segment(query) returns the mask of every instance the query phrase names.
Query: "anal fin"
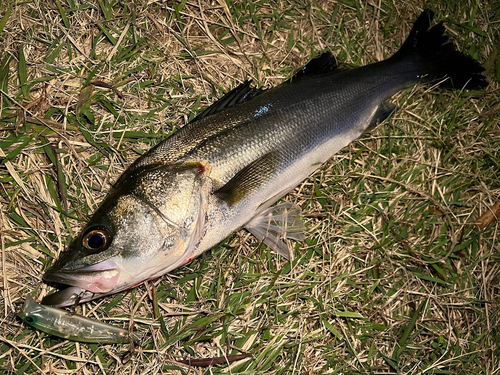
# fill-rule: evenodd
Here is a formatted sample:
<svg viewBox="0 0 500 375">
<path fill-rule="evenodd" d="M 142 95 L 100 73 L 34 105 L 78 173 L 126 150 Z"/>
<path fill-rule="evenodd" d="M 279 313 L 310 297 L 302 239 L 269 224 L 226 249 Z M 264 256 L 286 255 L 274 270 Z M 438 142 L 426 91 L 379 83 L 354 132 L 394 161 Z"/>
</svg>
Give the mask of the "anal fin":
<svg viewBox="0 0 500 375">
<path fill-rule="evenodd" d="M 284 203 L 266 209 L 254 217 L 245 227 L 251 233 L 258 239 L 264 243 L 276 252 L 291 261 L 292 256 L 284 239 L 291 239 L 299 241 L 304 241 L 305 224 L 299 217 L 301 210 L 297 205 L 290 203 Z"/>
<path fill-rule="evenodd" d="M 371 120 L 369 125 L 365 131 L 365 133 L 373 130 L 379 125 L 386 119 L 390 117 L 398 108 L 398 106 L 392 103 L 387 101 L 383 101 L 378 107 L 375 112 Z"/>
</svg>

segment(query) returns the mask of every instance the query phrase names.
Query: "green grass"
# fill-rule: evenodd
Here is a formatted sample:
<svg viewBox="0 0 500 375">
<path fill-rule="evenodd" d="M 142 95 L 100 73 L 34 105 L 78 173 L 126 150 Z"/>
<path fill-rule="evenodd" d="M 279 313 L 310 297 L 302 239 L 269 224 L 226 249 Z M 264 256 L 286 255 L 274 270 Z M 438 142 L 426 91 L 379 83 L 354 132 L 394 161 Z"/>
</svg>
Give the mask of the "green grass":
<svg viewBox="0 0 500 375">
<path fill-rule="evenodd" d="M 61 370 L 77 373 L 336 374 L 359 373 L 452 373 L 495 374 L 500 371 L 499 221 L 479 232 L 473 222 L 500 198 L 500 107 L 499 6 L 465 1 L 406 2 L 399 5 L 385 0 L 374 6 L 358 0 L 327 1 L 153 2 L 128 2 L 59 0 L 55 2 L 8 2 L 0 7 L 0 40 L 4 46 L 0 56 L 0 180 L 2 280 L 0 338 L 0 374 L 35 374 Z M 445 92 L 414 88 L 401 93 L 391 99 L 402 108 L 391 120 L 342 151 L 284 199 L 300 204 L 309 228 L 305 242 L 293 244 L 295 259 L 290 264 L 242 230 L 187 265 L 162 278 L 120 294 L 75 307 L 72 311 L 128 328 L 130 321 L 143 340 L 134 351 L 126 345 L 78 344 L 47 335 L 22 324 L 15 314 L 28 294 L 39 298 L 49 291 L 40 276 L 70 242 L 130 162 L 176 130 L 227 91 L 247 78 L 264 87 L 279 84 L 316 54 L 329 49 L 346 65 L 363 65 L 388 57 L 400 46 L 421 8 L 429 5 L 445 23 L 456 46 L 479 60 L 486 67 L 490 86 L 485 93 Z M 250 352 L 252 357 L 207 369 L 191 369 L 175 360 L 214 357 Z"/>
</svg>

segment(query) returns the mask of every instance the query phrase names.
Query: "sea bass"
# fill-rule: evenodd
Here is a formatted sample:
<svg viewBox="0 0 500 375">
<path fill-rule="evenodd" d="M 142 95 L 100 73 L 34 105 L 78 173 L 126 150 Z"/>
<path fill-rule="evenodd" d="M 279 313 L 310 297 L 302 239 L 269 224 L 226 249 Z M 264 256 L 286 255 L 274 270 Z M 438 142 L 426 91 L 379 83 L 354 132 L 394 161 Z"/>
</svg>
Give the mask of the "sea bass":
<svg viewBox="0 0 500 375">
<path fill-rule="evenodd" d="M 44 281 L 58 284 L 61 290 L 44 298 L 43 304 L 63 306 L 86 301 L 131 288 L 149 279 L 158 277 L 183 265 L 220 242 L 240 228 L 245 228 L 283 256 L 290 257 L 284 238 L 300 239 L 302 222 L 297 218 L 300 209 L 290 204 L 272 206 L 275 202 L 305 179 L 338 151 L 387 118 L 396 107 L 385 100 L 403 89 L 418 84 L 438 83 L 442 88 L 481 89 L 487 85 L 479 63 L 459 52 L 447 41 L 442 23 L 430 27 L 434 12 L 426 9 L 417 19 L 407 39 L 397 53 L 383 61 L 354 69 L 339 68 L 334 57 L 328 52 L 312 60 L 288 81 L 274 88 L 264 90 L 253 88 L 246 82 L 231 91 L 187 125 L 135 161 L 118 180 L 82 232 L 44 275 Z"/>
</svg>

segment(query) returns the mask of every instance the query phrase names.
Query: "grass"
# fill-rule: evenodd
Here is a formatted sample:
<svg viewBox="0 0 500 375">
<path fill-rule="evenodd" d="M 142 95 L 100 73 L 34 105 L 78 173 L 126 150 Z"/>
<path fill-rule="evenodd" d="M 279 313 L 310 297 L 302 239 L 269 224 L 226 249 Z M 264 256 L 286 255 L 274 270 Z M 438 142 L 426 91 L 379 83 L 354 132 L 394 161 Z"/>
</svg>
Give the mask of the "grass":
<svg viewBox="0 0 500 375">
<path fill-rule="evenodd" d="M 0 339 L 0 373 L 210 374 L 229 373 L 258 374 L 436 373 L 498 374 L 500 370 L 499 221 L 479 231 L 473 222 L 500 199 L 500 129 L 498 125 L 500 68 L 498 23 L 500 11 L 498 5 L 472 2 L 379 2 L 375 5 L 357 0 L 326 1 L 154 2 L 128 2 L 59 0 L 55 2 L 9 1 L 0 6 L 0 39 L 4 47 L 0 56 L 0 180 L 2 277 Z M 77 313 L 125 327 L 132 323 L 144 340 L 133 352 L 128 346 L 80 344 L 49 336 L 22 324 L 15 314 L 28 294 L 41 298 L 49 290 L 40 277 L 77 232 L 130 162 L 183 125 L 228 90 L 248 78 L 264 88 L 280 83 L 316 54 L 329 49 L 345 64 L 364 65 L 390 56 L 402 42 L 416 16 L 424 6 L 432 7 L 460 49 L 474 56 L 486 67 L 490 85 L 485 93 L 446 92 L 414 87 L 391 99 L 402 108 L 391 121 L 343 150 L 286 198 L 300 205 L 309 227 L 305 243 L 294 243 L 295 260 L 289 264 L 242 230 L 187 265 L 162 278 L 128 291 L 73 308 Z M 205 358 L 249 352 L 250 358 L 207 368 L 195 368 L 176 362 L 186 358 Z"/>
</svg>

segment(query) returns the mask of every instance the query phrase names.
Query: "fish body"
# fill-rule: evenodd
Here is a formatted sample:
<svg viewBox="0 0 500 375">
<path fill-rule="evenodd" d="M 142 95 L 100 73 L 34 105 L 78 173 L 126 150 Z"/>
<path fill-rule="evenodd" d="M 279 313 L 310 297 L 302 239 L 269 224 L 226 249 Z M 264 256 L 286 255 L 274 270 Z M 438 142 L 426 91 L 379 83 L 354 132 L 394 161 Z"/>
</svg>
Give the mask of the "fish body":
<svg viewBox="0 0 500 375">
<path fill-rule="evenodd" d="M 424 11 L 417 20 L 408 38 L 398 52 L 387 60 L 355 69 L 340 69 L 332 55 L 327 53 L 311 61 L 288 82 L 267 90 L 254 89 L 246 82 L 231 91 L 197 118 L 134 162 L 120 178 L 82 232 L 44 276 L 44 280 L 68 287 L 46 297 L 44 303 L 61 306 L 85 301 L 132 287 L 146 280 L 160 276 L 182 265 L 217 244 L 233 232 L 244 227 L 285 257 L 290 255 L 282 237 L 301 239 L 299 209 L 290 204 L 271 206 L 281 197 L 296 186 L 338 151 L 388 117 L 396 107 L 385 100 L 401 90 L 419 83 L 441 82 L 441 86 L 447 88 L 482 88 L 487 85 L 477 62 L 457 51 L 446 40 L 442 23 L 430 28 L 432 11 Z"/>
<path fill-rule="evenodd" d="M 37 303 L 32 297 L 28 296 L 22 308 L 18 314 L 21 319 L 30 326 L 49 334 L 75 341 L 106 344 L 107 343 L 127 343 L 133 341 L 134 338 L 125 330 L 111 325 L 73 314 L 63 310 Z"/>
</svg>

